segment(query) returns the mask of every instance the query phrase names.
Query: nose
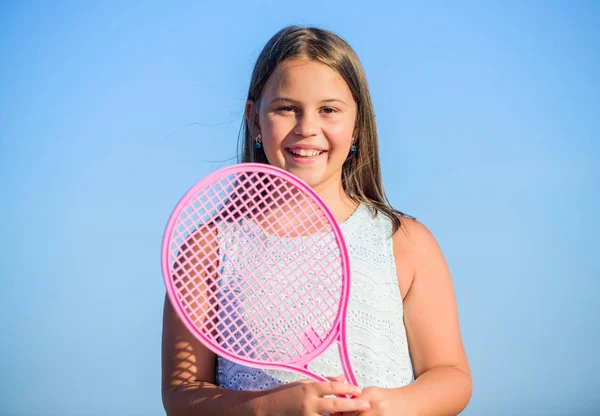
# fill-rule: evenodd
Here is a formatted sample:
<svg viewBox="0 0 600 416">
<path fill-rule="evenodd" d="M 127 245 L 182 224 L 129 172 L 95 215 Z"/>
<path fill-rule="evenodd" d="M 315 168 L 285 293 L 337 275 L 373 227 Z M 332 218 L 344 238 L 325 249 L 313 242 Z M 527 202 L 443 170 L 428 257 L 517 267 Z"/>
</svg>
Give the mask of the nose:
<svg viewBox="0 0 600 416">
<path fill-rule="evenodd" d="M 313 114 L 309 112 L 304 112 L 298 115 L 296 125 L 294 131 L 295 134 L 306 137 L 313 136 L 317 134 L 319 130 L 319 126 L 318 119 L 317 115 Z"/>
</svg>

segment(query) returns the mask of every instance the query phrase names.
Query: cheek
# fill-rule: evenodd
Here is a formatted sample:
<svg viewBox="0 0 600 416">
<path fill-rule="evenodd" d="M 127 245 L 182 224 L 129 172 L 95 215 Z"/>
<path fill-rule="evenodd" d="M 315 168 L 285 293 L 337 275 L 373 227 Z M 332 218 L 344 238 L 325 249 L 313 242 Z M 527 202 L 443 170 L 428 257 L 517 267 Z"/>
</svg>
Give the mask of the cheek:
<svg viewBox="0 0 600 416">
<path fill-rule="evenodd" d="M 274 116 L 265 116 L 262 121 L 261 126 L 261 130 L 264 138 L 269 141 L 278 142 L 282 141 L 294 128 L 294 123 L 293 119 L 289 118 Z"/>
<path fill-rule="evenodd" d="M 354 128 L 354 124 L 351 119 L 350 121 L 339 122 L 328 125 L 326 131 L 327 136 L 333 141 L 335 145 L 340 146 L 346 146 L 350 147 L 353 135 Z"/>
</svg>

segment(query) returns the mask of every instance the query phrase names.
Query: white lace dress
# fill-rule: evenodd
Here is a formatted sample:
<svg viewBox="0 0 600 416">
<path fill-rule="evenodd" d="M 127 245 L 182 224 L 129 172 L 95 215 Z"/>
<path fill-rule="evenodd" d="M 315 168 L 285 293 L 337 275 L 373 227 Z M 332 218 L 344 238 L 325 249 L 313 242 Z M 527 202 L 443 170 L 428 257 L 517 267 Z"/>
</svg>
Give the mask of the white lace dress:
<svg viewBox="0 0 600 416">
<path fill-rule="evenodd" d="M 389 388 L 404 386 L 414 381 L 412 364 L 408 349 L 406 332 L 403 320 L 403 306 L 396 275 L 391 236 L 391 222 L 388 217 L 380 214 L 373 218 L 372 209 L 362 203 L 351 216 L 340 225 L 349 252 L 351 272 L 351 287 L 347 321 L 347 338 L 351 364 L 360 387 L 375 386 Z M 224 388 L 236 390 L 265 390 L 304 378 L 294 373 L 271 370 L 263 370 L 246 367 L 219 357 L 217 363 L 217 384 Z M 308 366 L 310 370 L 323 376 L 337 376 L 343 373 L 339 357 L 337 344 L 335 343 Z"/>
</svg>

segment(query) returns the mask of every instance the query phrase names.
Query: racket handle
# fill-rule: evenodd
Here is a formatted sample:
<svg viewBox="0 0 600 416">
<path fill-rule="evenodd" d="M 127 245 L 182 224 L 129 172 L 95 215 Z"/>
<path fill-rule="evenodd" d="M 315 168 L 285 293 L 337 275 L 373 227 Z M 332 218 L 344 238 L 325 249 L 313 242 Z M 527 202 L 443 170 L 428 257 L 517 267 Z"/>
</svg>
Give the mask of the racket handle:
<svg viewBox="0 0 600 416">
<path fill-rule="evenodd" d="M 347 381 L 353 385 L 358 386 L 358 383 L 350 364 L 349 353 L 347 347 L 346 342 L 341 341 L 337 341 L 340 359 L 342 364 L 343 371 Z"/>
</svg>

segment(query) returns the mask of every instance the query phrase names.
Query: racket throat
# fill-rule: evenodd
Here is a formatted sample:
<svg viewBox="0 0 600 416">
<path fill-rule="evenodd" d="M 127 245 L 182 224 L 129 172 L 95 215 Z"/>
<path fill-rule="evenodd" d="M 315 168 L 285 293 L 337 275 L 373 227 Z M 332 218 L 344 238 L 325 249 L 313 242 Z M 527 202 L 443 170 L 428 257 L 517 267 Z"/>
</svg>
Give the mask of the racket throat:
<svg viewBox="0 0 600 416">
<path fill-rule="evenodd" d="M 307 327 L 304 331 L 304 335 L 301 339 L 301 342 L 307 353 L 313 352 L 317 347 L 321 345 L 323 341 L 321 339 L 315 330 L 311 327 Z"/>
</svg>

